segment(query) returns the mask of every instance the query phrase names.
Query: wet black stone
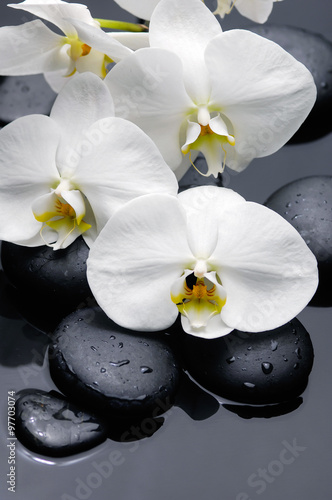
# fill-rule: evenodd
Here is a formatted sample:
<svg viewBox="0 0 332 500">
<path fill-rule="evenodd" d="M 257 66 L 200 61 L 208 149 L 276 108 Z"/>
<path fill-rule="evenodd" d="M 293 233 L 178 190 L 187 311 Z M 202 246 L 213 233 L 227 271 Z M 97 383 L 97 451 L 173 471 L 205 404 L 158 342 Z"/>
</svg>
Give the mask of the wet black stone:
<svg viewBox="0 0 332 500">
<path fill-rule="evenodd" d="M 34 75 L 30 76 L 0 77 L 0 126 L 3 126 L 20 117 L 31 114 L 49 114 L 55 99 L 56 95 L 49 86 L 42 75 Z"/>
<path fill-rule="evenodd" d="M 55 392 L 49 393 L 39 390 L 30 389 L 18 393 L 19 398 L 16 402 L 16 436 L 23 445 L 30 450 L 39 454 L 55 457 L 62 457 L 71 455 L 91 449 L 107 439 L 107 428 L 100 419 L 82 410 L 66 400 L 63 396 Z"/>
<path fill-rule="evenodd" d="M 248 404 L 271 404 L 280 403 L 298 397 L 305 390 L 312 367 L 314 354 L 312 344 L 308 333 L 298 320 L 295 319 L 285 325 L 272 331 L 257 333 L 246 333 L 235 330 L 230 334 L 220 338 L 211 340 L 202 339 L 188 335 L 184 338 L 184 351 L 186 359 L 186 368 L 198 383 L 215 394 L 227 399 Z M 263 368 L 265 364 L 271 366 L 267 373 Z"/>
<path fill-rule="evenodd" d="M 169 409 L 174 400 L 180 377 L 180 370 L 170 338 L 166 333 L 137 333 L 119 327 L 106 316 L 99 307 L 82 309 L 73 313 L 63 320 L 54 334 L 54 342 L 49 351 L 50 371 L 54 382 L 60 390 L 72 400 L 91 408 L 96 412 L 113 416 L 120 415 L 126 416 L 151 414 L 155 417 Z"/>
<path fill-rule="evenodd" d="M 322 36 L 303 29 L 295 27 L 267 24 L 247 28 L 252 31 L 279 44 L 283 48 L 306 66 L 313 76 L 317 89 L 317 99 L 313 108 L 308 117 L 289 142 L 296 143 L 310 141 L 316 139 L 325 135 L 332 130 L 332 122 L 330 118 L 332 110 L 332 43 Z"/>
<path fill-rule="evenodd" d="M 316 257 L 318 262 L 319 276 L 319 286 L 312 304 L 324 306 L 332 305 L 331 283 L 332 277 L 332 176 L 310 176 L 292 182 L 282 187 L 271 195 L 265 203 L 266 206 L 278 213 L 296 228 Z"/>
<path fill-rule="evenodd" d="M 86 277 L 86 261 L 88 257 L 89 249 L 81 237 L 75 240 L 68 248 L 55 251 L 51 248 L 46 246 L 34 247 L 26 247 L 6 242 L 2 243 L 1 257 L 3 269 L 10 283 L 26 296 L 27 303 L 31 299 L 40 311 L 44 302 L 46 308 L 49 304 L 54 310 L 63 311 L 67 314 L 75 307 L 92 295 Z"/>
</svg>

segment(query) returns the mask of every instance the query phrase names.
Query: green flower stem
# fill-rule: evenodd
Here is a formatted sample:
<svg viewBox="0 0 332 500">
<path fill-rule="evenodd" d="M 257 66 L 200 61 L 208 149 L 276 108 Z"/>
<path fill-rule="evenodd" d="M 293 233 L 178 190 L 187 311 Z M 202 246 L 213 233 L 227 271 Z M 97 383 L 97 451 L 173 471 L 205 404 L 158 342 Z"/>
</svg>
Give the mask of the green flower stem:
<svg viewBox="0 0 332 500">
<path fill-rule="evenodd" d="M 137 24 L 128 22 L 124 22 L 112 20 L 102 19 L 95 18 L 95 21 L 99 22 L 101 27 L 102 28 L 106 28 L 113 29 L 130 32 L 143 32 L 148 30 L 147 26 L 141 24 Z"/>
</svg>

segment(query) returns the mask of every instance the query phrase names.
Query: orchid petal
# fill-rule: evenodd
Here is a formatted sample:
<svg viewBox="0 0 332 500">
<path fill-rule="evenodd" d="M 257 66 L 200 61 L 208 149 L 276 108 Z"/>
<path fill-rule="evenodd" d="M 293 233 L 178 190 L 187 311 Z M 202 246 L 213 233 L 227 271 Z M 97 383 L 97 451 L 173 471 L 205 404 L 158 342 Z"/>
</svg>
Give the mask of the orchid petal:
<svg viewBox="0 0 332 500">
<path fill-rule="evenodd" d="M 65 249 L 79 237 L 85 230 L 89 229 L 83 224 L 83 229 L 82 226 L 75 225 L 71 219 L 66 217 L 55 221 L 48 222 L 44 227 L 42 231 L 42 237 L 46 237 L 49 241 L 45 240 L 48 245 L 53 247 L 54 250 Z M 53 233 L 55 236 L 54 242 L 49 243 L 52 239 Z"/>
<path fill-rule="evenodd" d="M 150 23 L 149 35 L 151 47 L 156 47 L 166 49 L 176 53 L 183 63 L 185 87 L 189 95 L 194 101 L 198 105 L 207 101 L 210 91 L 210 83 L 208 71 L 205 64 L 204 53 L 206 47 L 209 42 L 222 31 L 220 25 L 214 16 L 204 4 L 201 0 L 161 0 L 154 11 Z"/>
<path fill-rule="evenodd" d="M 98 22 L 94 21 L 86 5 L 75 3 L 70 3 L 59 0 L 26 0 L 18 4 L 10 4 L 7 6 L 17 9 L 23 10 L 52 23 L 59 28 L 68 36 L 76 36 L 76 30 L 67 19 L 69 18 L 73 18 L 94 26 L 99 26 Z"/>
<path fill-rule="evenodd" d="M 170 292 L 172 284 L 194 260 L 187 243 L 185 234 L 186 228 L 186 220 L 182 209 L 176 197 L 152 194 L 140 197 L 128 203 L 112 217 L 91 248 L 87 264 L 88 268 L 87 273 L 90 286 L 96 300 L 110 318 L 123 327 L 146 331 L 154 331 L 169 327 L 175 321 L 178 311 L 171 299 Z"/>
<path fill-rule="evenodd" d="M 180 147 L 180 135 L 186 114 L 196 108 L 186 93 L 183 82 L 183 72 L 181 63 L 178 57 L 170 52 L 158 49 L 147 48 L 140 50 L 118 63 L 110 72 L 104 81 L 108 86 L 114 100 L 116 114 L 133 122 L 148 134 L 157 145 L 165 160 L 173 170 L 180 166 L 182 159 Z"/>
<path fill-rule="evenodd" d="M 150 46 L 149 41 L 149 33 L 147 32 L 108 32 L 107 35 L 112 37 L 115 41 L 116 40 L 125 46 L 132 50 L 137 50 L 141 48 L 145 48 Z"/>
<path fill-rule="evenodd" d="M 71 179 L 85 195 L 90 203 L 97 221 L 97 225 L 99 232 L 110 216 L 125 203 L 138 196 L 150 193 L 168 193 L 176 195 L 178 187 L 175 176 L 163 159 L 156 146 L 151 139 L 134 124 L 120 118 L 106 118 L 95 123 L 87 132 L 86 136 L 91 138 L 90 148 L 80 159 L 78 167 Z M 94 168 L 92 173 L 91 167 L 92 163 Z"/>
<path fill-rule="evenodd" d="M 189 151 L 191 145 L 196 141 L 200 134 L 201 130 L 201 128 L 199 124 L 195 122 L 191 122 L 190 120 L 187 120 L 186 141 L 181 148 L 182 152 L 186 155 Z"/>
<path fill-rule="evenodd" d="M 48 84 L 54 92 L 58 94 L 63 88 L 67 83 L 78 76 L 79 76 L 79 73 L 75 72 L 72 76 L 65 76 L 63 71 L 52 71 L 50 72 L 45 72 L 43 76 Z M 70 60 L 71 62 L 71 67 L 73 71 L 75 65 L 75 61 Z M 65 75 L 67 75 L 71 73 L 70 69 L 66 71 Z"/>
<path fill-rule="evenodd" d="M 216 37 L 207 46 L 205 54 L 207 67 L 209 68 L 212 87 L 210 103 L 211 107 L 219 110 L 226 116 L 233 126 L 232 134 L 235 138 L 235 146 L 226 145 L 227 157 L 227 165 L 236 170 L 241 170 L 255 157 L 262 157 L 274 153 L 289 140 L 307 116 L 315 101 L 316 89 L 310 72 L 300 63 L 278 45 L 251 32 L 240 30 L 231 30 Z"/>
<path fill-rule="evenodd" d="M 211 339 L 218 338 L 225 335 L 229 334 L 234 328 L 227 326 L 222 319 L 221 315 L 216 315 L 210 318 L 206 326 L 199 328 L 192 328 L 188 319 L 188 318 L 182 315 L 181 318 L 181 322 L 183 330 L 187 333 L 194 336 L 206 339 Z"/>
<path fill-rule="evenodd" d="M 247 202 L 225 210 L 219 217 L 219 236 L 216 248 L 209 260 L 211 267 L 215 269 L 227 293 L 227 301 L 221 312 L 222 319 L 228 326 L 245 331 L 256 332 L 275 328 L 295 317 L 306 305 L 312 297 L 317 287 L 317 261 L 297 231 L 280 216 L 267 208 L 255 203 Z"/>
<path fill-rule="evenodd" d="M 32 202 L 31 208 L 33 213 L 35 217 L 38 222 L 45 222 L 55 217 L 59 217 L 59 213 L 56 210 L 55 205 L 57 198 L 58 198 L 54 192 L 49 192 L 44 194 Z"/>
<path fill-rule="evenodd" d="M 54 122 L 48 117 L 41 115 L 31 115 L 17 119 L 0 131 L 0 239 L 13 242 L 23 242 L 35 236 L 40 231 L 40 224 L 35 219 L 31 209 L 31 205 L 35 199 L 49 191 L 50 187 L 58 184 L 60 179 L 55 162 L 55 156 L 60 138 L 60 131 Z"/>
<path fill-rule="evenodd" d="M 236 0 L 235 6 L 239 13 L 245 17 L 255 22 L 260 23 L 265 23 L 270 15 L 272 11 L 273 7 L 273 0 Z"/>
<path fill-rule="evenodd" d="M 74 209 L 76 217 L 77 224 L 79 225 L 84 217 L 86 212 L 84 199 L 81 192 L 78 190 L 72 190 L 70 191 L 62 191 L 61 193 L 61 197 Z"/>
<path fill-rule="evenodd" d="M 70 19 L 70 21 L 77 31 L 79 38 L 94 49 L 106 55 L 116 62 L 131 54 L 133 52 L 129 48 L 119 42 L 109 34 L 104 32 L 102 29 L 91 26 L 75 19 Z"/>
<path fill-rule="evenodd" d="M 89 53 L 83 57 L 80 57 L 75 63 L 76 70 L 80 73 L 89 72 L 93 73 L 103 79 L 106 76 L 107 72 L 105 64 L 105 54 L 93 49 L 91 49 Z"/>
<path fill-rule="evenodd" d="M 57 155 L 57 164 L 61 174 L 69 174 L 72 170 L 76 168 L 81 155 L 85 153 L 85 148 L 89 149 L 91 145 L 86 134 L 91 125 L 99 119 L 114 115 L 113 101 L 107 88 L 97 76 L 91 73 L 83 73 L 76 77 L 65 86 L 63 90 L 58 96 L 53 106 L 50 116 L 58 125 L 62 132 L 62 136 Z"/>
<path fill-rule="evenodd" d="M 14 75 L 35 74 L 42 73 L 46 71 L 61 70 L 65 73 L 69 66 L 69 57 L 63 48 L 65 38 L 54 33 L 39 20 L 35 20 L 19 26 L 7 26 L 0 28 L 0 69 L 1 75 L 16 76 Z"/>
<path fill-rule="evenodd" d="M 141 19 L 150 20 L 153 11 L 157 4 L 158 4 L 159 0 L 115 0 L 118 5 L 127 11 Z"/>
</svg>

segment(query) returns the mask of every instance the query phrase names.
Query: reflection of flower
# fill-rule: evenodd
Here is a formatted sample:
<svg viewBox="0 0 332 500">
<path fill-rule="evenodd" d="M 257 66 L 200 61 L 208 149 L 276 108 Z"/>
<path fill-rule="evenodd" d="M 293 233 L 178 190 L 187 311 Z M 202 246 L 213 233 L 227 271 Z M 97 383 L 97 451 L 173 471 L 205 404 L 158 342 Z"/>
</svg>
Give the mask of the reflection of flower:
<svg viewBox="0 0 332 500">
<path fill-rule="evenodd" d="M 123 204 L 139 195 L 157 192 L 176 194 L 177 188 L 176 179 L 151 140 L 134 124 L 113 116 L 113 102 L 106 86 L 95 74 L 83 73 L 67 84 L 57 98 L 49 117 L 41 115 L 32 115 L 18 119 L 0 130 L 0 239 L 27 246 L 38 246 L 47 243 L 55 249 L 65 248 L 81 234 L 89 246 L 112 214 Z"/>
<path fill-rule="evenodd" d="M 19 26 L 1 27 L 0 32 L 0 43 L 1 47 L 0 64 L 0 75 L 19 75 L 44 73 L 49 84 L 57 93 L 75 72 L 91 71 L 102 78 L 106 76 L 106 67 L 111 59 L 117 61 L 132 51 L 104 33 L 97 22 L 93 18 L 85 5 L 68 3 L 61 0 L 26 0 L 21 3 L 8 5 L 11 7 L 24 10 L 54 24 L 63 32 L 64 36 L 59 35 L 50 30 L 41 20 L 35 20 Z M 74 22 L 69 21 L 69 17 L 75 19 L 82 32 L 86 30 L 90 35 L 88 40 L 80 38 Z M 99 48 L 100 43 L 99 37 L 107 37 L 106 52 L 101 52 Z M 97 46 L 87 44 L 93 42 L 93 35 L 97 36 Z"/>
<path fill-rule="evenodd" d="M 218 14 L 223 17 L 231 11 L 234 7 L 238 10 L 240 14 L 246 17 L 255 22 L 261 23 L 265 23 L 272 11 L 273 3 L 282 0 L 218 0 L 217 10 L 213 13 Z"/>
<path fill-rule="evenodd" d="M 88 280 L 95 298 L 110 318 L 122 326 L 138 330 L 151 331 L 167 328 L 175 321 L 178 311 L 182 313 L 182 324 L 185 331 L 191 334 L 207 338 L 215 338 L 226 334 L 235 328 L 245 331 L 254 332 L 273 329 L 289 321 L 304 308 L 314 293 L 317 286 L 317 264 L 315 258 L 297 231 L 280 216 L 262 205 L 245 201 L 242 197 L 229 189 L 206 186 L 187 190 L 177 198 L 166 195 L 147 195 L 132 201 L 118 211 L 109 221 L 92 247 L 88 261 Z"/>
<path fill-rule="evenodd" d="M 106 81 L 113 96 L 117 115 L 127 118 L 142 128 L 157 144 L 168 164 L 175 172 L 181 165 L 184 156 L 192 150 L 204 152 L 208 165 L 208 174 L 216 175 L 222 170 L 225 163 L 234 170 L 241 171 L 256 157 L 262 157 L 273 153 L 287 142 L 307 116 L 315 101 L 316 89 L 310 72 L 277 44 L 245 30 L 233 30 L 223 33 L 217 20 L 201 0 L 161 0 L 151 18 L 149 39 L 151 47 L 139 50 L 118 63 L 107 76 Z M 159 79 L 150 86 L 146 95 L 140 91 L 142 84 L 149 74 L 159 74 Z"/>
</svg>

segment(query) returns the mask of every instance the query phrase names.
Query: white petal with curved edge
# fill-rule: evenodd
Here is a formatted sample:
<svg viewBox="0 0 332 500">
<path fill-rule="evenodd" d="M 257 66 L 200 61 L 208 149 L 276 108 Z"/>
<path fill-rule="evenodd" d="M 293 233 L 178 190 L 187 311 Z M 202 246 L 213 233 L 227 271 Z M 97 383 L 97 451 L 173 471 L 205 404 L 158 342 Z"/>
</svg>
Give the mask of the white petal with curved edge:
<svg viewBox="0 0 332 500">
<path fill-rule="evenodd" d="M 190 149 L 189 146 L 196 141 L 200 134 L 201 130 L 201 128 L 199 124 L 195 122 L 191 122 L 190 120 L 187 120 L 186 139 L 186 141 L 181 148 L 182 152 L 186 154 L 186 152 Z"/>
<path fill-rule="evenodd" d="M 178 186 L 175 175 L 164 161 L 155 144 L 144 132 L 131 122 L 118 118 L 106 118 L 95 123 L 87 132 L 87 136 L 94 139 L 91 143 L 91 149 L 81 156 L 78 167 L 72 177 L 72 181 L 88 199 L 96 218 L 99 232 L 113 213 L 124 204 L 136 197 L 150 193 L 168 193 L 176 196 Z"/>
<path fill-rule="evenodd" d="M 247 202 L 225 211 L 219 222 L 219 236 L 217 246 L 209 261 L 210 265 L 215 269 L 227 293 L 227 301 L 221 312 L 221 316 L 224 322 L 231 327 L 246 331 L 255 332 L 277 328 L 293 318 L 308 304 L 316 289 L 318 280 L 316 259 L 296 230 L 278 214 L 259 204 Z"/>
<path fill-rule="evenodd" d="M 207 259 L 212 253 L 215 250 L 219 236 L 218 231 L 218 221 L 223 218 L 226 211 L 246 202 L 244 198 L 230 189 L 211 186 L 203 186 L 192 188 L 184 191 L 177 196 L 187 215 L 187 228 L 188 240 L 191 250 L 197 259 Z"/>
<path fill-rule="evenodd" d="M 64 37 L 58 35 L 54 33 L 39 20 L 35 20 L 19 26 L 6 26 L 0 28 L 0 71 L 1 75 L 9 76 L 44 73 L 44 72 L 61 70 L 65 73 L 69 67 L 69 56 L 63 51 Z"/>
<path fill-rule="evenodd" d="M 59 93 L 67 83 L 76 77 L 80 74 L 76 72 L 71 76 L 69 77 L 65 75 L 71 74 L 69 70 L 64 73 L 63 71 L 50 71 L 52 72 L 47 72 L 43 75 L 46 81 L 51 88 L 55 93 Z"/>
<path fill-rule="evenodd" d="M 151 16 L 154 9 L 160 0 L 115 0 L 118 5 L 129 12 L 138 17 L 145 20 L 149 20 Z"/>
<path fill-rule="evenodd" d="M 66 217 L 56 221 L 48 223 L 52 226 L 45 225 L 41 233 L 42 237 L 45 238 L 45 244 L 52 246 L 55 251 L 66 248 L 72 243 L 80 236 L 81 236 L 82 232 L 78 226 L 74 224 L 73 220 Z"/>
<path fill-rule="evenodd" d="M 182 275 L 184 269 L 190 267 L 193 259 L 186 241 L 186 219 L 176 197 L 152 194 L 140 197 L 128 203 L 112 217 L 92 246 L 87 264 L 88 281 L 94 296 L 108 316 L 121 326 L 141 331 L 154 331 L 169 327 L 176 319 L 178 312 L 176 305 L 171 300 L 170 292 L 173 282 Z"/>
<path fill-rule="evenodd" d="M 13 242 L 23 242 L 33 237 L 39 232 L 41 225 L 35 219 L 31 207 L 34 200 L 40 196 L 50 191 L 50 187 L 56 187 L 60 179 L 55 162 L 55 157 L 60 138 L 60 131 L 54 122 L 48 117 L 41 115 L 31 115 L 17 119 L 0 131 L 0 239 Z"/>
<path fill-rule="evenodd" d="M 139 50 L 116 65 L 107 76 L 104 81 L 108 86 L 113 97 L 116 115 L 132 121 L 148 134 L 159 148 L 166 162 L 174 169 L 180 166 L 183 156 L 181 152 L 180 135 L 181 127 L 187 115 L 194 111 L 195 107 L 185 90 L 183 82 L 183 74 L 181 62 L 177 56 L 168 51 L 148 48 Z"/>
<path fill-rule="evenodd" d="M 72 25 L 67 19 L 69 18 L 73 18 L 94 26 L 100 26 L 92 17 L 86 5 L 75 3 L 70 3 L 59 0 L 26 0 L 18 4 L 8 4 L 9 7 L 26 11 L 34 15 L 50 22 L 61 29 L 67 36 L 76 36 L 76 31 Z"/>
<path fill-rule="evenodd" d="M 150 46 L 149 41 L 149 32 L 108 32 L 107 34 L 119 42 L 123 45 L 133 50 L 137 50 L 141 48 L 145 48 Z"/>
<path fill-rule="evenodd" d="M 212 86 L 210 106 L 218 110 L 229 119 L 234 129 L 231 133 L 235 138 L 235 147 L 227 146 L 228 157 L 225 163 L 235 170 L 245 169 L 245 157 L 248 163 L 255 157 L 262 157 L 274 153 L 289 140 L 310 112 L 316 97 L 316 88 L 310 73 L 306 68 L 278 45 L 255 34 L 244 30 L 232 30 L 223 33 L 210 42 L 205 52 L 206 62 L 209 69 Z M 231 160 L 230 165 L 227 160 Z"/>
<path fill-rule="evenodd" d="M 42 195 L 34 200 L 31 206 L 32 211 L 36 219 L 40 222 L 45 222 L 49 220 L 54 217 L 59 216 L 59 214 L 56 210 L 55 205 L 58 197 L 53 191 Z"/>
<path fill-rule="evenodd" d="M 273 7 L 273 0 L 236 0 L 235 6 L 239 13 L 245 17 L 255 22 L 260 23 L 265 23 L 270 15 L 272 11 Z"/>
<path fill-rule="evenodd" d="M 114 38 L 99 28 L 91 26 L 75 19 L 69 19 L 75 28 L 81 41 L 82 41 L 90 46 L 94 49 L 106 55 L 116 62 L 131 54 L 133 52 L 129 48 L 119 42 Z"/>
<path fill-rule="evenodd" d="M 106 86 L 100 78 L 91 73 L 83 73 L 69 81 L 57 98 L 52 109 L 50 116 L 58 125 L 61 130 L 62 134 L 61 142 L 57 154 L 57 164 L 61 174 L 68 175 L 76 168 L 81 157 L 83 155 L 93 147 L 94 138 L 86 135 L 90 126 L 100 119 L 106 117 L 114 115 L 113 100 Z"/>
<path fill-rule="evenodd" d="M 61 192 L 61 195 L 64 200 L 75 210 L 76 220 L 79 225 L 85 215 L 85 211 L 86 212 L 84 199 L 81 192 L 78 190 L 72 190 L 70 191 L 65 191 Z"/>
<path fill-rule="evenodd" d="M 204 51 L 209 41 L 222 32 L 220 25 L 214 16 L 201 0 L 161 0 L 152 15 L 149 30 L 150 34 L 149 37 L 151 47 L 156 47 L 169 50 L 177 54 L 181 60 L 184 68 L 184 79 L 187 92 L 197 105 L 202 104 L 207 104 L 210 90 L 210 83 L 208 71 L 206 67 L 204 56 Z"/>
<path fill-rule="evenodd" d="M 81 57 L 77 60 L 75 65 L 77 72 L 82 73 L 87 72 L 91 72 L 101 78 L 105 77 L 107 73 L 105 66 L 105 54 L 102 53 L 91 48 L 90 53 L 85 56 Z"/>
</svg>

